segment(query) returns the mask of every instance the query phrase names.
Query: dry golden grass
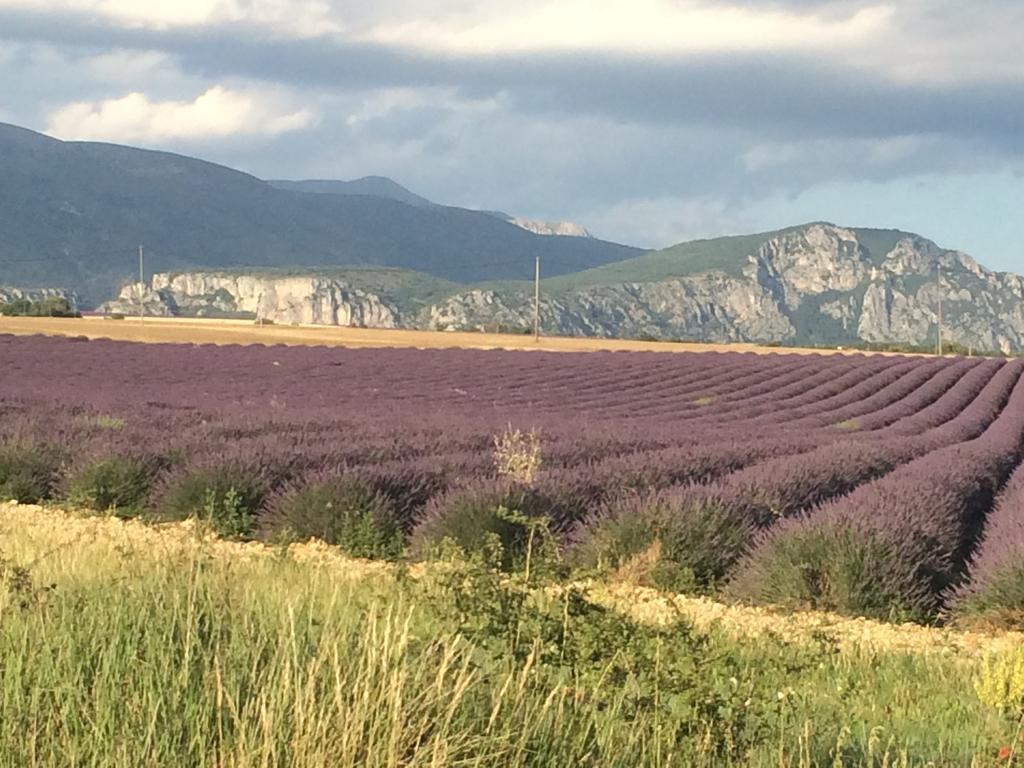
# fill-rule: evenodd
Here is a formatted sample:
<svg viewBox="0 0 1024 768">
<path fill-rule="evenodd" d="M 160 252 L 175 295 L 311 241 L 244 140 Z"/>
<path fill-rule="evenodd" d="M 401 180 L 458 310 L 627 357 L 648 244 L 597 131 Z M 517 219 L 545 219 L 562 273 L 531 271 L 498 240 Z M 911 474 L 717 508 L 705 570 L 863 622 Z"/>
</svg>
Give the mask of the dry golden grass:
<svg viewBox="0 0 1024 768">
<path fill-rule="evenodd" d="M 528 350 L 579 352 L 587 351 L 746 352 L 761 354 L 855 354 L 850 351 L 759 346 L 752 344 L 712 344 L 653 342 L 574 337 L 543 337 L 537 342 L 530 336 L 484 333 L 370 329 L 315 325 L 256 325 L 252 321 L 197 318 L 157 318 L 113 320 L 95 317 L 77 319 L 10 317 L 0 316 L 0 334 L 78 336 L 150 343 L 239 344 L 276 344 L 313 346 L 367 347 L 371 348 L 392 347 L 429 349 L 450 348 Z"/>
<path fill-rule="evenodd" d="M 934 653 L 975 657 L 1024 645 L 1024 633 L 967 631 L 910 624 L 889 624 L 861 618 L 851 618 L 823 612 L 782 612 L 764 608 L 720 603 L 707 598 L 665 594 L 652 589 L 625 584 L 601 584 L 591 587 L 590 596 L 595 602 L 621 611 L 637 621 L 656 624 L 665 624 L 682 617 L 701 631 L 717 626 L 736 638 L 778 637 L 788 641 L 798 641 L 815 637 L 826 637 L 835 642 L 844 653 Z"/>
<path fill-rule="evenodd" d="M 894 625 L 818 612 L 784 613 L 768 609 L 724 604 L 703 598 L 667 594 L 626 583 L 584 585 L 591 600 L 647 624 L 665 624 L 683 618 L 704 632 L 716 626 L 735 638 L 779 637 L 794 642 L 825 636 L 834 641 L 842 652 L 850 654 L 908 653 L 939 654 L 973 660 L 986 654 L 1024 645 L 1024 633 L 963 631 L 910 625 Z M 0 503 L 0 539 L 3 555 L 20 564 L 29 564 L 45 583 L 66 578 L 107 578 L 129 558 L 153 558 L 161 561 L 199 554 L 231 560 L 232 566 L 259 567 L 282 555 L 280 549 L 257 543 L 237 543 L 218 540 L 189 522 L 155 526 L 103 516 L 85 515 L 37 506 Z M 395 575 L 393 565 L 344 557 L 333 548 L 316 541 L 288 547 L 288 558 L 308 574 L 307 581 L 365 580 L 387 583 Z M 422 565 L 411 569 L 414 577 L 422 573 Z"/>
</svg>

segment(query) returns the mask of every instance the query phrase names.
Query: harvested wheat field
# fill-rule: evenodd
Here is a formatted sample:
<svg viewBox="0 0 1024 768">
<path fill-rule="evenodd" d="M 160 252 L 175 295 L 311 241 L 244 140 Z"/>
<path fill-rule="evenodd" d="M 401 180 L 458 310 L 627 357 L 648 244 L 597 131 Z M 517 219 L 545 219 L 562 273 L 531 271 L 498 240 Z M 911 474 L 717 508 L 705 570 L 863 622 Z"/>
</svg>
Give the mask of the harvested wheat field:
<svg viewBox="0 0 1024 768">
<path fill-rule="evenodd" d="M 754 352 L 761 354 L 844 354 L 840 350 L 769 347 L 743 343 L 727 344 L 634 341 L 595 338 L 543 336 L 538 342 L 531 336 L 489 333 L 423 331 L 392 329 L 373 329 L 315 325 L 260 325 L 248 320 L 186 318 L 157 318 L 113 320 L 98 317 L 64 318 L 0 317 L 0 333 L 24 335 L 38 334 L 157 343 L 229 344 L 273 344 L 354 347 L 397 347 L 427 349 L 455 348 L 560 351 L 626 351 L 691 352 L 708 351 Z"/>
</svg>

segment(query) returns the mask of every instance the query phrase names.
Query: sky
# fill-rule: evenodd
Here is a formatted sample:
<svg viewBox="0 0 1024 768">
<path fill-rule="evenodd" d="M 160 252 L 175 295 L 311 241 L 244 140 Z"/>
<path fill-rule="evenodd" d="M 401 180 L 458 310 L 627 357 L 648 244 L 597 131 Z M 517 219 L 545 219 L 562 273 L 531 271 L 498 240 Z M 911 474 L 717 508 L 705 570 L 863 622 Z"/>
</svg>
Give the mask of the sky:
<svg viewBox="0 0 1024 768">
<path fill-rule="evenodd" d="M 1024 6 L 1020 0 L 518 0 L 61 0 L 0 0 L 0 119 L 68 140 L 99 140 L 170 150 L 219 162 L 265 178 L 350 178 L 382 174 L 437 202 L 582 224 L 597 236 L 649 248 L 701 237 L 769 230 L 814 220 L 916 231 L 946 247 L 964 250 L 991 268 L 1024 272 L 1024 61 L 1020 53 Z"/>
</svg>

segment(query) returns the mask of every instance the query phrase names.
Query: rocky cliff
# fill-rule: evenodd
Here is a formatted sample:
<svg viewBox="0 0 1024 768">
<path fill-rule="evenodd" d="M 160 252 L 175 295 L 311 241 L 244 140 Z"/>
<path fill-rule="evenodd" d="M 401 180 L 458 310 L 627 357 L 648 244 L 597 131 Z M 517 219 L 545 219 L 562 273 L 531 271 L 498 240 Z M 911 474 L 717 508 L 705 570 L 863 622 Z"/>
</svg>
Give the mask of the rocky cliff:
<svg viewBox="0 0 1024 768">
<path fill-rule="evenodd" d="M 118 298 L 102 306 L 105 312 L 135 313 L 139 311 L 140 289 L 145 312 L 154 316 L 171 316 L 248 317 L 268 319 L 277 322 L 394 328 L 400 325 L 398 309 L 377 296 L 338 280 L 313 276 L 256 276 L 211 272 L 154 275 L 150 285 L 130 284 L 123 287 Z"/>
<path fill-rule="evenodd" d="M 718 342 L 751 341 L 790 344 L 843 345 L 859 342 L 924 345 L 935 343 L 941 303 L 945 339 L 982 351 L 1024 352 L 1024 277 L 987 271 L 965 254 L 943 249 L 920 236 L 887 233 L 886 238 L 829 224 L 814 224 L 767 236 L 727 268 L 690 274 L 686 264 L 678 265 L 681 276 L 631 283 L 561 282 L 543 290 L 540 308 L 542 327 L 547 333 L 677 339 Z M 157 275 L 143 298 L 152 311 L 164 314 L 244 314 L 278 321 L 452 330 L 532 326 L 533 298 L 528 286 L 499 289 L 472 287 L 427 301 L 409 302 L 366 290 L 351 282 L 318 277 L 241 276 L 224 273 Z M 138 286 L 128 286 L 108 309 L 138 306 Z"/>
<path fill-rule="evenodd" d="M 573 222 L 557 221 L 559 222 L 551 222 L 514 217 L 509 219 L 510 223 L 535 234 L 550 236 L 559 236 L 592 238 L 591 234 L 582 226 Z"/>
<path fill-rule="evenodd" d="M 942 249 L 922 237 L 907 235 L 883 252 L 871 252 L 858 231 L 827 224 L 813 224 L 770 237 L 744 258 L 736 270 L 711 272 L 650 282 L 592 286 L 546 295 L 541 302 L 542 326 L 551 332 L 610 336 L 646 336 L 708 341 L 743 341 L 835 345 L 858 343 L 929 345 L 936 342 L 940 304 L 943 310 L 943 338 L 973 349 L 1017 353 L 1024 351 L 1024 278 L 1010 274 L 989 272 L 964 253 Z M 502 292 L 475 289 L 450 297 L 430 309 L 429 321 L 434 327 L 450 329 L 480 327 L 493 322 L 527 327 L 532 321 L 532 298 L 528 292 Z"/>
</svg>

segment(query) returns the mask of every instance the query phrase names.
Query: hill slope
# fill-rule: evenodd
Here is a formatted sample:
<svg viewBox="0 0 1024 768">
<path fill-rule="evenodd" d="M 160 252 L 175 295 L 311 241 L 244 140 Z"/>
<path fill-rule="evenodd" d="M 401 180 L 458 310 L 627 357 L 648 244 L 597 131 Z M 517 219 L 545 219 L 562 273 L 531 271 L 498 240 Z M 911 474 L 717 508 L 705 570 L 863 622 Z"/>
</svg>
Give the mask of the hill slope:
<svg viewBox="0 0 1024 768">
<path fill-rule="evenodd" d="M 435 205 L 414 205 L 380 196 L 309 192 L 283 189 L 241 172 L 187 157 L 108 144 L 58 141 L 19 127 L 0 125 L 0 283 L 25 286 L 58 286 L 75 290 L 86 304 L 112 296 L 120 283 L 136 274 L 138 244 L 146 245 L 147 272 L 249 266 L 255 267 L 369 265 L 407 268 L 463 283 L 494 279 L 527 279 L 532 275 L 534 255 L 541 255 L 549 274 L 564 274 L 639 255 L 640 250 L 592 239 L 538 236 L 485 213 Z"/>
</svg>

